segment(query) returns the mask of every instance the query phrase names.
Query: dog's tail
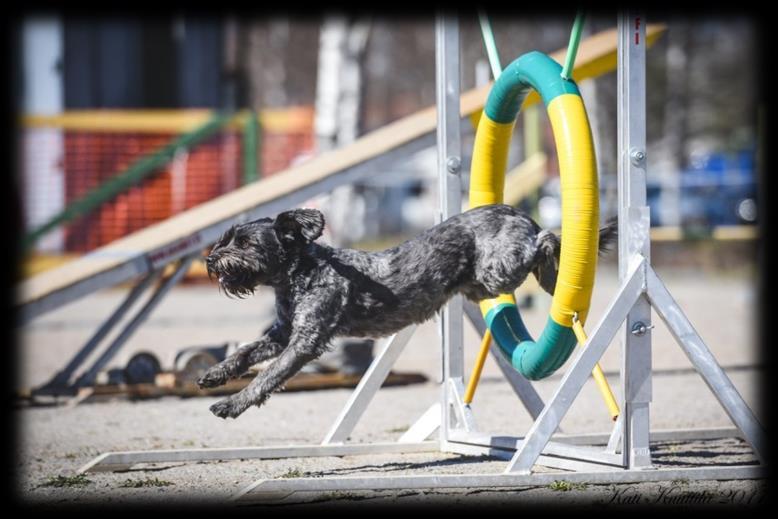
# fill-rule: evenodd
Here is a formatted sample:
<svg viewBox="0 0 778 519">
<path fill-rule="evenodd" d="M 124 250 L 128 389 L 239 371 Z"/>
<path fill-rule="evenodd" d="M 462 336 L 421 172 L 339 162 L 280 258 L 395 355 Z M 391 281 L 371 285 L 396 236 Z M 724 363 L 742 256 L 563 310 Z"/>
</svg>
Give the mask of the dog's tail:
<svg viewBox="0 0 778 519">
<path fill-rule="evenodd" d="M 553 295 L 557 276 L 561 242 L 559 237 L 549 230 L 542 230 L 537 236 L 536 240 L 537 248 L 535 266 L 532 271 L 541 287 L 548 293 Z M 599 231 L 599 247 L 598 251 L 600 255 L 606 253 L 617 239 L 618 231 L 617 218 L 611 218 Z"/>
</svg>

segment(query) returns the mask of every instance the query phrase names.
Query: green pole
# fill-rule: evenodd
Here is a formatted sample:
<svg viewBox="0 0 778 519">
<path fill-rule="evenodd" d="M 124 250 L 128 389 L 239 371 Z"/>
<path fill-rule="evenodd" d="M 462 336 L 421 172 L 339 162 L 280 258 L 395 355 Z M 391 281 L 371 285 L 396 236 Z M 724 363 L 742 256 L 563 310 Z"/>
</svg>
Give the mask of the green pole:
<svg viewBox="0 0 778 519">
<path fill-rule="evenodd" d="M 583 29 L 585 16 L 582 10 L 578 10 L 572 29 L 564 66 L 561 73 L 561 77 L 566 80 L 570 79 L 574 68 L 574 64 Z"/>
<path fill-rule="evenodd" d="M 484 11 L 479 10 L 478 15 L 483 39 L 492 71 L 493 76 L 496 80 L 500 75 L 502 71 L 499 54 L 490 21 Z"/>
<path fill-rule="evenodd" d="M 524 152 L 525 160 L 541 150 L 540 112 L 538 106 L 532 106 L 522 112 L 524 127 Z M 489 18 L 483 10 L 479 9 L 478 14 L 482 36 L 489 60 L 493 76 L 495 80 L 500 77 L 502 70 L 499 54 L 497 48 L 493 30 Z M 529 198 L 536 202 L 537 194 Z M 537 213 L 537 203 L 533 204 Z"/>
<path fill-rule="evenodd" d="M 27 251 L 40 238 L 57 227 L 89 212 L 105 202 L 138 183 L 151 173 L 164 166 L 172 160 L 176 151 L 181 148 L 189 149 L 208 137 L 227 123 L 233 115 L 228 113 L 218 113 L 203 125 L 189 133 L 183 135 L 164 147 L 150 155 L 144 157 L 134 163 L 122 172 L 70 204 L 62 211 L 43 224 L 31 231 L 23 237 L 22 248 Z"/>
<path fill-rule="evenodd" d="M 256 114 L 253 110 L 249 110 L 247 119 L 243 129 L 243 156 L 244 168 L 243 185 L 254 182 L 258 178 L 257 161 L 258 122 Z"/>
</svg>

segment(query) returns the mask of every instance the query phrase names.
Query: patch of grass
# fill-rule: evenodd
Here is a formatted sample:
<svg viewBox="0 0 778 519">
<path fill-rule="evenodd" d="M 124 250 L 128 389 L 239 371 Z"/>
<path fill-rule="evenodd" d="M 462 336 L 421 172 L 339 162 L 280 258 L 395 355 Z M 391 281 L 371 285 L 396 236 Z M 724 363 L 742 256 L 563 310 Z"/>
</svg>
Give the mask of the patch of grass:
<svg viewBox="0 0 778 519">
<path fill-rule="evenodd" d="M 299 469 L 289 469 L 287 472 L 277 477 L 280 478 L 300 478 L 305 476 L 305 473 L 300 471 Z"/>
<path fill-rule="evenodd" d="M 680 478 L 682 479 L 678 479 L 672 480 L 672 484 L 676 485 L 683 486 L 689 485 L 689 480 L 685 478 Z"/>
<path fill-rule="evenodd" d="M 586 489 L 588 485 L 584 483 L 572 483 L 564 481 L 557 480 L 549 485 L 549 488 L 554 491 L 563 491 L 565 492 L 573 490 L 582 490 Z"/>
<path fill-rule="evenodd" d="M 53 477 L 49 477 L 47 481 L 39 486 L 46 487 L 54 487 L 58 488 L 69 487 L 79 487 L 94 483 L 83 474 L 78 474 L 74 476 L 64 476 L 60 475 Z"/>
<path fill-rule="evenodd" d="M 389 429 L 385 432 L 392 433 L 403 433 L 408 431 L 409 427 L 410 426 L 401 426 L 403 427 L 398 427 L 390 429 Z"/>
<path fill-rule="evenodd" d="M 148 478 L 144 480 L 134 480 L 129 478 L 119 485 L 119 487 L 128 488 L 156 487 L 161 487 L 174 485 L 174 483 L 156 478 Z"/>
</svg>

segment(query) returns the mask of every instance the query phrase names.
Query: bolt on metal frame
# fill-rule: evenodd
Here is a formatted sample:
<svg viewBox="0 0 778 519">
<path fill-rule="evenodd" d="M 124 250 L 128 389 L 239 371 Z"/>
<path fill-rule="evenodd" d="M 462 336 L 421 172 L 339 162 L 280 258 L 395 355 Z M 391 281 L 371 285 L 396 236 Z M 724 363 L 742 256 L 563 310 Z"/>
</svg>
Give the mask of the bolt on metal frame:
<svg viewBox="0 0 778 519">
<path fill-rule="evenodd" d="M 321 445 L 121 452 L 106 453 L 81 468 L 80 472 L 124 469 L 139 463 L 227 459 L 276 458 L 433 451 L 489 455 L 510 461 L 502 474 L 463 474 L 361 477 L 296 478 L 254 481 L 232 497 L 237 502 L 283 498 L 295 492 L 435 488 L 494 488 L 549 484 L 554 481 L 597 483 L 623 483 L 685 479 L 749 479 L 767 477 L 764 464 L 766 433 L 650 265 L 649 214 L 645 196 L 645 17 L 639 12 L 625 12 L 618 15 L 619 194 L 619 289 L 582 348 L 578 348 L 551 400 L 545 406 L 530 384 L 501 360 L 500 352 L 492 351 L 519 398 L 536 421 L 524 437 L 496 436 L 478 432 L 469 405 L 462 404 L 463 384 L 462 311 L 481 334 L 486 328 L 475 305 L 454 299 L 441 318 L 443 368 L 440 399 L 396 442 L 357 444 L 343 443 L 415 330 L 412 326 L 391 337 L 371 366 Z M 734 423 L 735 428 L 649 431 L 649 407 L 651 400 L 651 307 L 657 312 Z M 442 218 L 458 213 L 461 206 L 459 148 L 458 21 L 447 14 L 436 20 L 438 106 L 439 110 L 438 144 Z M 559 423 L 579 393 L 594 366 L 623 324 L 622 413 L 610 434 L 560 435 Z M 662 469 L 651 464 L 649 440 L 659 441 L 725 438 L 737 436 L 746 440 L 760 461 L 759 465 L 714 466 Z M 568 472 L 532 473 L 536 465 L 562 469 Z M 426 441 L 438 429 L 438 441 Z"/>
</svg>

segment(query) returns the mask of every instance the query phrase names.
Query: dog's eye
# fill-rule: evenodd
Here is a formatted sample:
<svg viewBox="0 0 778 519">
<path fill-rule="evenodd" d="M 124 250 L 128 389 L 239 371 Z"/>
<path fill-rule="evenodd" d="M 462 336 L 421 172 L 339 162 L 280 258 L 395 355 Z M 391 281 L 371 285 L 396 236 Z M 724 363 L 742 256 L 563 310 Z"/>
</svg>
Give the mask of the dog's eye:
<svg viewBox="0 0 778 519">
<path fill-rule="evenodd" d="M 246 237 L 240 236 L 235 239 L 235 245 L 241 248 L 245 248 L 248 244 L 248 241 Z"/>
</svg>

